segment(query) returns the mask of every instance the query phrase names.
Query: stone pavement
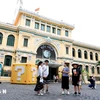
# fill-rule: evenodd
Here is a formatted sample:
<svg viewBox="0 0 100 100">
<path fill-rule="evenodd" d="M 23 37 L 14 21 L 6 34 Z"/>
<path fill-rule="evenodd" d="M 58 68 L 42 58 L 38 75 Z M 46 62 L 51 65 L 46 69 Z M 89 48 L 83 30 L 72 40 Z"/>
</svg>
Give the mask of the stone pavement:
<svg viewBox="0 0 100 100">
<path fill-rule="evenodd" d="M 39 96 L 35 95 L 34 88 L 35 85 L 19 85 L 7 83 L 4 83 L 0 84 L 0 100 L 100 100 L 100 85 L 97 85 L 97 89 L 93 90 L 94 89 L 90 89 L 86 86 L 88 85 L 83 85 L 82 88 L 81 92 L 83 93 L 79 96 L 77 96 L 73 95 L 73 87 L 74 86 L 70 85 L 70 93 L 72 94 L 68 95 L 61 95 L 61 90 L 60 85 L 61 87 L 60 83 L 50 83 L 49 86 L 50 84 L 49 88 L 51 89 L 49 89 L 51 93 L 50 94 L 46 94 L 43 96 Z"/>
</svg>

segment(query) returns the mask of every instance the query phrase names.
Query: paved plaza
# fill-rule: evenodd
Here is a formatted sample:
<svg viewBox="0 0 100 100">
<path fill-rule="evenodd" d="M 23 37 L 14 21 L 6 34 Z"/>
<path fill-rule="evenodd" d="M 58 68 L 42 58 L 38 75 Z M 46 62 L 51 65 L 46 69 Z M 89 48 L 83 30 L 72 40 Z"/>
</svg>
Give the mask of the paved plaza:
<svg viewBox="0 0 100 100">
<path fill-rule="evenodd" d="M 61 95 L 61 90 L 60 85 L 61 87 L 60 83 L 50 83 L 50 89 L 49 89 L 51 93 L 47 94 L 46 94 L 43 96 L 39 96 L 35 95 L 34 90 L 34 86 L 36 85 L 19 85 L 7 83 L 3 83 L 1 84 L 0 85 L 0 100 L 100 100 L 100 85 L 97 85 L 97 89 L 93 90 L 94 89 L 90 89 L 86 86 L 88 85 L 83 85 L 82 90 L 82 94 L 79 96 L 77 96 L 73 95 L 73 87 L 74 86 L 70 85 L 70 95 Z M 5 90 L 6 88 L 6 92 Z"/>
</svg>

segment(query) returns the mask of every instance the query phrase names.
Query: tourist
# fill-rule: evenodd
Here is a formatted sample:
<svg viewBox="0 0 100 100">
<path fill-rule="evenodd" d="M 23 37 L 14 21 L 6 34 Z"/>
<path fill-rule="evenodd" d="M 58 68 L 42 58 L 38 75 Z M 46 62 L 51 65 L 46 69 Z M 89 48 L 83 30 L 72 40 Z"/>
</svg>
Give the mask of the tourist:
<svg viewBox="0 0 100 100">
<path fill-rule="evenodd" d="M 44 93 L 47 93 L 48 91 L 48 84 L 49 84 L 48 80 L 49 70 L 49 65 L 48 67 L 49 61 L 47 60 L 45 60 L 43 67 L 43 73 L 44 85 Z"/>
<path fill-rule="evenodd" d="M 67 90 L 67 94 L 71 94 L 69 92 L 69 69 L 66 62 L 65 64 L 64 62 L 64 67 L 62 71 L 62 81 L 61 85 L 62 89 L 62 95 L 66 94 L 65 93 L 65 90 Z"/>
<path fill-rule="evenodd" d="M 72 83 L 74 86 L 74 93 L 75 95 L 79 94 L 80 95 L 81 94 L 80 89 L 79 82 L 81 81 L 82 75 L 81 77 L 81 72 L 78 67 L 78 64 L 74 63 L 71 65 L 73 66 L 72 71 Z"/>
<path fill-rule="evenodd" d="M 59 79 L 58 75 L 56 75 L 56 79 L 55 82 L 58 83 L 58 79 Z"/>
<path fill-rule="evenodd" d="M 91 77 L 90 75 L 90 79 L 87 80 L 91 83 L 87 86 L 93 89 L 95 89 L 95 80 L 92 75 Z"/>
<path fill-rule="evenodd" d="M 82 79 L 81 81 L 80 79 L 79 84 L 80 89 L 82 89 Z M 80 67 L 80 65 L 78 65 L 78 67 L 80 71 L 81 73 L 82 71 Z"/>
<path fill-rule="evenodd" d="M 38 95 L 43 95 L 42 90 L 43 92 L 42 88 L 43 90 L 43 68 L 42 70 L 43 66 L 43 62 L 41 60 L 38 64 L 38 72 L 37 83 L 35 87 L 34 91 L 36 91 Z"/>
<path fill-rule="evenodd" d="M 54 83 L 58 83 L 58 75 L 54 75 L 53 77 L 54 81 Z"/>
<path fill-rule="evenodd" d="M 56 75 L 53 75 L 54 84 L 56 81 Z"/>
</svg>

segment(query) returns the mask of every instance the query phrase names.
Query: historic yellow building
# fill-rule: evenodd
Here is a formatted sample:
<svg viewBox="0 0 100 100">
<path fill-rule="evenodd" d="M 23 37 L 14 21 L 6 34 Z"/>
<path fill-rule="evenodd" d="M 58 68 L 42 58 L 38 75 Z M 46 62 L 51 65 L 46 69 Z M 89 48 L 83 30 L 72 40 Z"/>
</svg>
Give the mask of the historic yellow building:
<svg viewBox="0 0 100 100">
<path fill-rule="evenodd" d="M 16 18 L 14 22 L 14 24 L 2 23 L 0 23 L 0 62 L 3 62 L 3 70 L 4 68 L 3 74 L 4 76 L 8 76 L 10 75 L 11 65 L 13 63 L 35 63 L 39 60 L 45 61 L 43 60 L 47 59 L 51 62 L 49 63 L 50 69 L 50 78 L 52 79 L 54 74 L 58 72 L 58 67 L 60 67 L 65 60 L 67 62 L 70 69 L 70 74 L 71 72 L 72 66 L 71 66 L 73 62 L 78 62 L 76 63 L 80 64 L 81 68 L 86 70 L 89 74 L 90 75 L 94 75 L 99 82 L 100 80 L 100 67 L 95 67 L 96 62 L 99 60 L 100 60 L 100 47 L 98 47 L 86 44 L 79 42 L 76 41 L 71 38 L 72 32 L 72 31 L 74 28 L 75 27 L 71 25 L 66 23 L 57 21 L 52 19 L 47 18 L 38 14 L 22 9 L 20 9 Z"/>
</svg>

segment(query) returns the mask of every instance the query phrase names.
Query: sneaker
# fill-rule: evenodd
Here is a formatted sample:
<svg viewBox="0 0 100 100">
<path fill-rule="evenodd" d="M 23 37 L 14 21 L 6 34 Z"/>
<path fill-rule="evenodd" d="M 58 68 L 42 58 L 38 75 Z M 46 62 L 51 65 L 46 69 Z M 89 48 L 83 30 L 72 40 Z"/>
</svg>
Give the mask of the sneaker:
<svg viewBox="0 0 100 100">
<path fill-rule="evenodd" d="M 77 92 L 74 92 L 75 95 L 77 95 Z"/>
<path fill-rule="evenodd" d="M 45 89 L 44 92 L 43 90 L 44 94 L 46 93 Z"/>
<path fill-rule="evenodd" d="M 79 96 L 81 93 L 82 92 L 78 92 Z"/>
<path fill-rule="evenodd" d="M 38 96 L 42 95 L 41 96 L 45 94 L 42 93 L 38 93 Z"/>
<path fill-rule="evenodd" d="M 40 93 L 41 96 L 45 94 L 41 93 Z"/>
<path fill-rule="evenodd" d="M 66 94 L 64 93 L 66 92 L 62 91 L 62 95 Z"/>
<path fill-rule="evenodd" d="M 45 91 L 48 92 L 48 89 Z"/>
<path fill-rule="evenodd" d="M 69 90 L 68 92 L 67 90 L 67 94 L 70 94 Z"/>
<path fill-rule="evenodd" d="M 47 88 L 46 93 L 50 93 Z"/>
<path fill-rule="evenodd" d="M 39 93 L 36 95 L 40 96 L 40 93 Z"/>
</svg>

